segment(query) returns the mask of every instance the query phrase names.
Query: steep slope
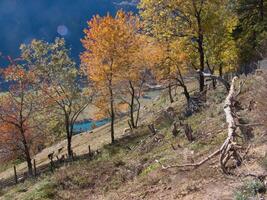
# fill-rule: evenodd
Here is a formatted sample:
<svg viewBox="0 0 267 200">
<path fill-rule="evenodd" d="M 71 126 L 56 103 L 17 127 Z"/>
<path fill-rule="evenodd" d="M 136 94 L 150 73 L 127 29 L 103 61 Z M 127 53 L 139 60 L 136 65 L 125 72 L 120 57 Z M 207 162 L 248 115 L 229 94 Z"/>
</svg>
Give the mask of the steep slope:
<svg viewBox="0 0 267 200">
<path fill-rule="evenodd" d="M 188 115 L 184 107 L 185 103 L 180 94 L 177 101 L 170 105 L 164 95 L 143 111 L 142 124 L 139 128 L 119 139 L 115 145 L 105 145 L 99 150 L 102 152 L 92 158 L 86 158 L 71 163 L 67 163 L 53 174 L 46 174 L 36 180 L 29 180 L 15 187 L 7 188 L 2 191 L 1 199 L 113 199 L 130 199 L 134 200 L 145 199 L 163 199 L 167 200 L 174 199 L 208 199 L 212 200 L 243 199 L 254 199 L 267 197 L 265 193 L 266 187 L 263 182 L 267 179 L 254 177 L 267 174 L 267 151 L 266 122 L 262 114 L 266 108 L 264 102 L 267 93 L 261 92 L 266 90 L 267 73 L 259 71 L 256 75 L 251 75 L 247 77 L 240 77 L 238 82 L 243 82 L 240 93 L 237 97 L 239 110 L 237 114 L 241 120 L 239 123 L 245 124 L 242 137 L 245 146 L 250 146 L 240 167 L 231 161 L 228 167 L 232 175 L 221 172 L 218 156 L 213 158 L 198 168 L 173 168 L 165 169 L 161 166 L 198 162 L 220 147 L 227 136 L 227 125 L 223 110 L 224 102 L 227 92 L 222 86 L 218 86 L 216 90 L 208 90 L 206 96 L 206 102 L 200 110 L 192 115 Z M 193 131 L 194 141 L 190 142 L 185 136 L 183 126 L 180 126 L 177 136 L 172 135 L 172 125 L 173 121 L 181 122 L 190 125 Z M 153 122 L 158 132 L 153 135 L 146 126 Z M 172 109 L 172 117 L 167 113 Z M 239 91 L 239 83 L 235 89 Z"/>
</svg>

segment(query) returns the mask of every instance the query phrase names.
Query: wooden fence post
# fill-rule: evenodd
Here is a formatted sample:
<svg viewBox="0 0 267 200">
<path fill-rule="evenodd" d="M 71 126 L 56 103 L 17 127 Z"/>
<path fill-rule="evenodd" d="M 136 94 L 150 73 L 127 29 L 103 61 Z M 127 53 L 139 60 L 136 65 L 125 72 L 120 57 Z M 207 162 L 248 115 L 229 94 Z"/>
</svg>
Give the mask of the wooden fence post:
<svg viewBox="0 0 267 200">
<path fill-rule="evenodd" d="M 153 135 L 156 135 L 157 132 L 153 123 L 151 124 L 149 124 L 148 127 L 150 131 Z"/>
<path fill-rule="evenodd" d="M 48 157 L 50 160 L 50 167 L 52 173 L 53 171 L 54 164 L 53 161 L 54 152 L 53 152 L 49 154 L 48 153 Z"/>
<path fill-rule="evenodd" d="M 36 160 L 34 158 L 33 162 L 34 166 L 34 175 L 36 178 L 37 174 L 36 165 Z"/>
<path fill-rule="evenodd" d="M 53 160 L 51 160 L 50 163 L 50 169 L 52 173 L 53 171 L 53 166 L 54 168 L 53 164 Z"/>
<path fill-rule="evenodd" d="M 16 166 L 14 164 L 14 175 L 15 183 L 17 184 L 18 183 L 18 179 L 17 175 Z"/>
<path fill-rule="evenodd" d="M 90 145 L 88 145 L 89 157 L 91 157 L 92 153 L 91 154 L 91 149 Z"/>
</svg>

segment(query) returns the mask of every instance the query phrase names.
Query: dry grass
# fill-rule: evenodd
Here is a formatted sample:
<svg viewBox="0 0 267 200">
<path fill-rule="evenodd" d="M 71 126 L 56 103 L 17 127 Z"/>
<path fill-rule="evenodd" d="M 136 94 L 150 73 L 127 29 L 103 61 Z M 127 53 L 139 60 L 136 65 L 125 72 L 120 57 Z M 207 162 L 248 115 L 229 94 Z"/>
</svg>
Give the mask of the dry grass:
<svg viewBox="0 0 267 200">
<path fill-rule="evenodd" d="M 76 155 L 82 155 L 88 153 L 88 145 L 90 145 L 92 150 L 100 149 L 104 145 L 110 143 L 110 128 L 109 124 L 104 125 L 104 126 L 94 129 L 92 133 L 84 133 L 77 135 L 73 136 L 72 146 L 74 151 Z M 61 152 L 60 156 L 68 153 L 66 147 L 68 141 L 64 140 L 56 144 L 43 150 L 32 158 L 36 160 L 37 167 L 45 164 L 49 163 L 48 155 L 54 151 L 56 153 L 59 148 L 64 147 L 63 151 Z M 127 118 L 125 117 L 117 120 L 115 124 L 115 137 L 120 139 L 123 135 L 123 130 L 128 127 Z M 0 179 L 5 179 L 13 176 L 13 165 L 10 169 L 4 170 L 4 168 L 0 174 Z M 86 118 L 86 116 L 92 116 L 96 109 L 90 106 L 82 115 L 80 119 Z M 25 172 L 27 169 L 26 163 L 22 163 L 17 166 L 17 170 L 20 174 L 20 172 Z M 152 100 L 146 99 L 142 99 L 142 105 L 149 107 Z M 149 92 L 149 94 L 153 99 L 159 95 L 159 90 L 154 92 Z M 141 110 L 141 118 L 145 112 Z"/>
<path fill-rule="evenodd" d="M 156 124 L 158 131 L 157 135 L 151 136 L 145 124 L 155 120 L 162 109 L 166 109 L 169 105 L 167 96 L 163 96 L 149 106 L 147 110 L 142 110 L 142 126 L 130 135 L 122 137 L 121 133 L 123 128 L 127 126 L 126 119 L 116 122 L 118 140 L 115 145 L 108 145 L 109 141 L 109 127 L 107 126 L 100 128 L 92 134 L 83 134 L 74 138 L 74 151 L 79 154 L 87 153 L 87 145 L 90 144 L 93 149 L 100 148 L 102 153 L 94 159 L 90 161 L 86 160 L 76 161 L 71 164 L 58 169 L 53 176 L 49 175 L 45 178 L 33 183 L 28 186 L 28 192 L 22 195 L 20 199 L 36 194 L 45 195 L 41 192 L 46 190 L 48 195 L 53 195 L 53 199 L 85 199 L 94 200 L 101 199 L 120 200 L 161 199 L 165 200 L 178 199 L 188 200 L 197 199 L 205 199 L 209 200 L 220 199 L 233 199 L 235 190 L 242 186 L 246 179 L 227 176 L 223 175 L 219 169 L 217 159 L 212 160 L 197 169 L 188 171 L 184 169 L 177 169 L 163 170 L 159 164 L 154 161 L 157 160 L 165 164 L 178 164 L 194 162 L 200 160 L 215 149 L 220 146 L 226 135 L 226 130 L 223 108 L 223 103 L 225 92 L 220 86 L 216 91 L 211 90 L 208 94 L 207 105 L 199 112 L 187 118 L 185 121 L 191 125 L 196 139 L 193 143 L 189 143 L 181 132 L 177 137 L 172 137 L 170 123 L 161 116 L 161 122 Z M 235 173 L 239 174 L 253 172 L 262 172 L 266 171 L 265 164 L 261 160 L 266 159 L 266 142 L 259 138 L 262 136 L 262 129 L 254 129 L 255 139 L 250 141 L 253 145 L 248 155 L 248 158 L 240 168 L 235 169 Z M 251 85 L 246 85 L 247 88 L 241 93 L 240 98 L 242 105 L 247 105 L 247 96 L 250 89 Z M 175 108 L 178 117 L 180 112 L 184 105 L 184 101 L 178 101 L 171 105 Z M 241 114 L 254 119 L 256 112 L 248 113 L 242 110 Z M 47 180 L 56 185 L 51 194 L 50 185 L 45 184 Z M 11 196 L 12 197 L 19 194 L 17 187 L 15 187 Z M 35 190 L 40 183 L 44 190 Z M 255 82 L 253 76 L 250 83 Z M 11 194 L 7 189 L 7 194 Z M 181 95 L 177 96 L 180 100 Z"/>
</svg>

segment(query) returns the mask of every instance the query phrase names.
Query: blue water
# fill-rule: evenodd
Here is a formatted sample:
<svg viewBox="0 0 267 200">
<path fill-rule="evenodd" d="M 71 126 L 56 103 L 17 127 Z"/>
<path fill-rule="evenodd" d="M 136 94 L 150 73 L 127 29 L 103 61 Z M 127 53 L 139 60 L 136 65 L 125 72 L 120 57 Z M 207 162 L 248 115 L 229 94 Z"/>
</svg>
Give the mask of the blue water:
<svg viewBox="0 0 267 200">
<path fill-rule="evenodd" d="M 89 131 L 97 127 L 103 126 L 104 125 L 110 122 L 110 119 L 108 118 L 100 120 L 96 121 L 92 120 L 87 120 L 82 122 L 78 122 L 74 124 L 74 133 L 76 134 Z"/>
</svg>

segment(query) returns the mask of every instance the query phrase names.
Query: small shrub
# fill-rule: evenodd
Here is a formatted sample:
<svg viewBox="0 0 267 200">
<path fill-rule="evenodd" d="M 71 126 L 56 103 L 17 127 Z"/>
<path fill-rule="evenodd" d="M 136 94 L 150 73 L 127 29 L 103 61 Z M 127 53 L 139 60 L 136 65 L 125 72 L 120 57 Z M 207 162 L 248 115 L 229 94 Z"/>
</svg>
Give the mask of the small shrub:
<svg viewBox="0 0 267 200">
<path fill-rule="evenodd" d="M 24 196 L 24 200 L 46 200 L 53 199 L 53 198 L 55 194 L 55 190 L 56 186 L 53 182 L 54 181 L 49 180 L 45 180 L 41 182 L 37 184 L 37 185 L 31 192 Z"/>
<path fill-rule="evenodd" d="M 258 180 L 252 180 L 247 182 L 236 191 L 234 200 L 246 200 L 252 197 L 254 197 L 260 192 L 265 190 L 265 185 L 261 182 Z"/>
<path fill-rule="evenodd" d="M 235 193 L 235 198 L 233 199 L 238 200 L 248 200 L 248 197 L 246 195 L 239 191 L 238 191 L 236 192 Z"/>
<path fill-rule="evenodd" d="M 190 147 L 190 149 L 197 152 L 204 149 L 205 148 L 207 148 L 207 143 L 204 141 L 199 141 L 191 143 L 189 147 Z"/>
<path fill-rule="evenodd" d="M 140 176 L 145 176 L 151 172 L 155 170 L 159 167 L 159 164 L 158 163 L 154 163 L 152 164 L 147 167 L 141 172 Z"/>
<path fill-rule="evenodd" d="M 116 144 L 110 144 L 104 145 L 103 149 L 101 149 L 101 153 L 98 158 L 98 160 L 105 161 L 105 160 L 109 160 L 113 158 L 114 160 L 117 157 L 123 157 L 123 156 L 125 153 L 125 148 L 118 143 L 114 143 Z"/>
</svg>

